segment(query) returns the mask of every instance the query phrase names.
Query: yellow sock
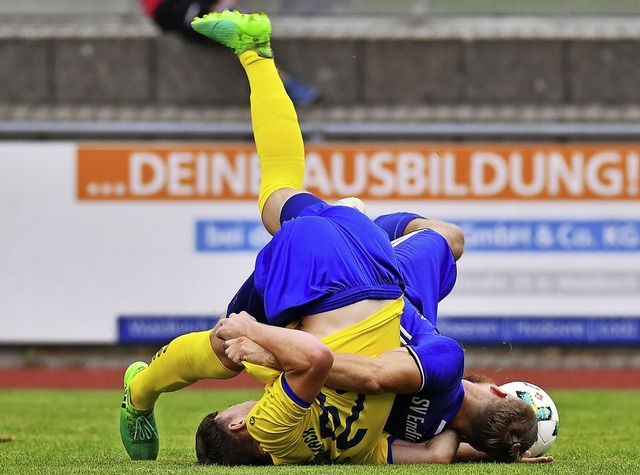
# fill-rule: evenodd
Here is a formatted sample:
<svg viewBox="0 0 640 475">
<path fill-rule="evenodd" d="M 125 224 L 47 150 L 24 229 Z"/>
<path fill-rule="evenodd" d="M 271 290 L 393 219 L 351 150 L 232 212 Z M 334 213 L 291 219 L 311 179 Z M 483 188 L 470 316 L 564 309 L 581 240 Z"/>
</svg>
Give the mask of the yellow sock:
<svg viewBox="0 0 640 475">
<path fill-rule="evenodd" d="M 147 409 L 152 408 L 161 393 L 176 391 L 192 384 L 200 379 L 227 379 L 239 374 L 224 366 L 211 347 L 209 330 L 179 336 L 157 352 L 148 367 L 136 375 L 130 384 L 131 402 L 136 409 Z"/>
<path fill-rule="evenodd" d="M 273 59 L 260 57 L 254 51 L 246 51 L 239 56 L 248 78 L 251 90 L 251 111 L 253 132 L 261 167 L 261 182 L 259 194 L 259 208 L 261 213 L 269 196 L 278 189 L 287 188 L 301 190 L 304 182 L 305 158 L 304 145 L 296 111 L 284 88 Z"/>
</svg>

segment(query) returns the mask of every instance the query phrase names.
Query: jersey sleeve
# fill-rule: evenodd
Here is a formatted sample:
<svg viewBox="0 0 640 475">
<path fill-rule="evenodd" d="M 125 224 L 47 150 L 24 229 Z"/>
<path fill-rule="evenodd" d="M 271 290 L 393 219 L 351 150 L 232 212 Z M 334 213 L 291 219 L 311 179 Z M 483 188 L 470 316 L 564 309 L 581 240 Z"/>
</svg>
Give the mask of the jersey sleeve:
<svg viewBox="0 0 640 475">
<path fill-rule="evenodd" d="M 282 371 L 248 362 L 249 361 L 244 361 L 243 364 L 248 374 L 258 381 L 266 385 L 271 385 L 282 373 Z"/>
<path fill-rule="evenodd" d="M 312 454 L 301 441 L 303 440 L 303 433 L 306 426 L 303 422 L 309 414 L 310 404 L 297 397 L 290 388 L 284 375 L 275 380 L 273 385 L 267 388 L 264 395 L 251 410 L 247 416 L 247 428 L 250 434 L 272 458 L 274 464 L 278 465 L 298 463 L 307 463 L 313 460 Z"/>
<path fill-rule="evenodd" d="M 464 368 L 464 353 L 460 343 L 435 331 L 430 333 L 421 335 L 413 338 L 410 344 L 405 346 L 415 360 L 423 376 L 421 391 L 439 393 L 446 390 L 451 386 L 462 379 Z"/>
</svg>

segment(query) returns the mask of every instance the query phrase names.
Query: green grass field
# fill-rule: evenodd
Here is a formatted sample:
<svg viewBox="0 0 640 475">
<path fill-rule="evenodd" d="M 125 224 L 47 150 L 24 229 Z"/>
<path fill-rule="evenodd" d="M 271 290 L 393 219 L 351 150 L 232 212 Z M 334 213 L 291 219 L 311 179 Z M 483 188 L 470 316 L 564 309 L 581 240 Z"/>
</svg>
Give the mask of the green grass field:
<svg viewBox="0 0 640 475">
<path fill-rule="evenodd" d="M 133 462 L 128 459 L 120 443 L 118 429 L 118 413 L 121 395 L 119 391 L 93 391 L 9 390 L 0 392 L 0 439 L 10 441 L 0 442 L 0 474 L 220 474 L 330 474 L 362 475 L 391 474 L 412 475 L 420 473 L 439 474 L 633 474 L 639 472 L 638 442 L 640 438 L 640 391 L 560 391 L 550 392 L 560 411 L 561 425 L 559 438 L 550 452 L 557 459 L 550 465 L 461 464 L 448 466 L 328 466 L 241 468 L 195 466 L 193 444 L 195 429 L 205 413 L 259 395 L 254 391 L 216 391 L 190 390 L 163 396 L 156 407 L 161 441 L 160 455 L 156 462 Z"/>
</svg>

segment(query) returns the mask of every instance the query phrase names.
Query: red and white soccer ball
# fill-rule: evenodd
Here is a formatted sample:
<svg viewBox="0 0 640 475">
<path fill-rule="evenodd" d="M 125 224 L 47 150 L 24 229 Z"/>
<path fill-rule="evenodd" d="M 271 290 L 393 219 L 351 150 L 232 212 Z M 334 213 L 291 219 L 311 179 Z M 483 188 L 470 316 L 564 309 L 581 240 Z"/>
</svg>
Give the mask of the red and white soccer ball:
<svg viewBox="0 0 640 475">
<path fill-rule="evenodd" d="M 531 405 L 538 418 L 538 439 L 530 449 L 532 457 L 539 456 L 549 450 L 554 443 L 558 434 L 559 420 L 558 412 L 555 404 L 550 396 L 543 390 L 539 387 L 533 384 L 525 382 L 510 382 L 500 386 L 503 390 L 511 395 L 518 397 Z"/>
</svg>

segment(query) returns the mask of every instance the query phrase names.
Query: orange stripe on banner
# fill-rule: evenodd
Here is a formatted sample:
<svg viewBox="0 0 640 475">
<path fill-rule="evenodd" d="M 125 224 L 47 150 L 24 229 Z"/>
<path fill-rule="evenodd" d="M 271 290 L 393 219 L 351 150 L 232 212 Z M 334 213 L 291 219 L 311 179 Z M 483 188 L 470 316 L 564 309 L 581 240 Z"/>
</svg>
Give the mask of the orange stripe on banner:
<svg viewBox="0 0 640 475">
<path fill-rule="evenodd" d="M 640 196 L 640 145 L 620 144 L 454 144 L 420 143 L 400 145 L 392 143 L 374 143 L 352 144 L 307 145 L 305 188 L 326 199 L 354 196 L 372 200 L 596 200 L 638 200 Z M 133 201 L 146 200 L 256 200 L 260 176 L 258 157 L 252 145 L 237 143 L 218 144 L 93 146 L 79 145 L 77 155 L 77 197 L 81 200 Z"/>
<path fill-rule="evenodd" d="M 150 146 L 102 147 L 79 146 L 77 154 L 77 197 L 81 200 L 173 200 L 256 199 L 259 183 L 259 161 L 254 148 L 247 145 L 235 144 L 214 147 L 180 146 L 155 147 Z"/>
</svg>

